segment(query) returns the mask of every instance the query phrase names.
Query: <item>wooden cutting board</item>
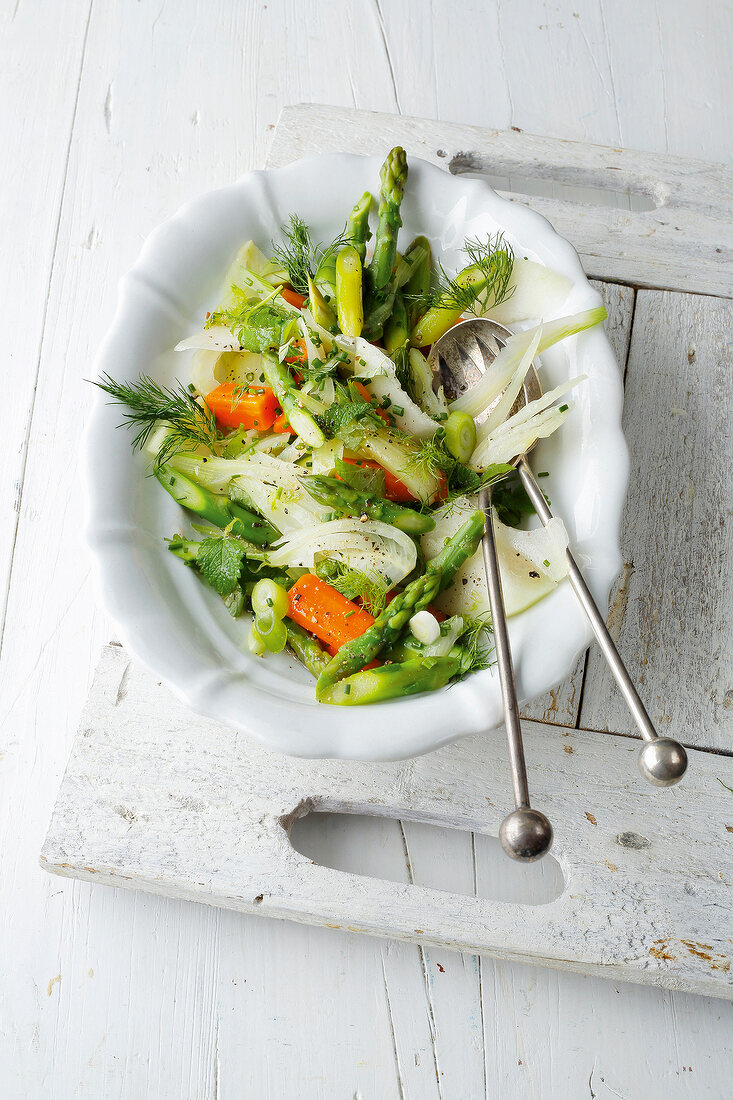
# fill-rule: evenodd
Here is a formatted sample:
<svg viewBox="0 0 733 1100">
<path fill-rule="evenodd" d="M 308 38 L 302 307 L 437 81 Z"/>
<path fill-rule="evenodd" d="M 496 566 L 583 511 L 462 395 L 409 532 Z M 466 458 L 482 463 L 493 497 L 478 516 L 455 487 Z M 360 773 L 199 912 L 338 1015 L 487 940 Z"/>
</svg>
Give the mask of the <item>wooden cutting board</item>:
<svg viewBox="0 0 733 1100">
<path fill-rule="evenodd" d="M 689 773 L 680 787 L 659 791 L 645 786 L 636 770 L 634 728 L 596 651 L 555 691 L 524 709 L 532 794 L 557 826 L 552 863 L 529 879 L 521 902 L 492 900 L 370 878 L 317 865 L 290 845 L 291 824 L 312 811 L 386 816 L 494 835 L 507 808 L 510 786 L 503 730 L 490 731 L 416 760 L 378 765 L 284 759 L 189 711 L 116 645 L 103 653 L 43 849 L 42 865 L 57 873 L 253 912 L 723 997 L 732 996 L 733 918 L 733 780 L 730 654 L 725 651 L 733 574 L 727 484 L 707 457 L 728 451 L 730 294 L 733 283 L 723 200 L 730 192 L 730 174 L 718 166 L 440 123 L 303 105 L 283 112 L 269 159 L 274 166 L 308 154 L 339 149 L 375 154 L 396 143 L 455 172 L 489 173 L 493 182 L 514 187 L 576 244 L 589 273 L 612 281 L 600 286 L 610 312 L 609 333 L 626 373 L 626 432 L 632 455 L 632 480 L 623 539 L 625 568 L 612 598 L 608 621 L 659 727 L 691 746 Z"/>
</svg>

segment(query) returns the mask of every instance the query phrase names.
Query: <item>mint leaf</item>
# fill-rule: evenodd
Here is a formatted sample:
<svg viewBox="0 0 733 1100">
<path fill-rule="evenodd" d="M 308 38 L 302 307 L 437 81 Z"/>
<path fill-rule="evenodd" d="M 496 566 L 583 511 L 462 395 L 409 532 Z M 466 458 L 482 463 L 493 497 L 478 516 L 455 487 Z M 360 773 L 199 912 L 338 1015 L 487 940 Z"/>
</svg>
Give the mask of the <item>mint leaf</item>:
<svg viewBox="0 0 733 1100">
<path fill-rule="evenodd" d="M 197 555 L 197 565 L 204 579 L 222 596 L 228 596 L 234 591 L 238 583 L 246 548 L 238 538 L 223 534 L 206 538 L 200 543 Z"/>
<path fill-rule="evenodd" d="M 338 457 L 335 462 L 335 468 L 338 475 L 345 484 L 366 496 L 383 498 L 385 494 L 385 475 L 384 470 L 346 462 Z"/>
<path fill-rule="evenodd" d="M 375 412 L 371 403 L 361 400 L 348 400 L 344 402 L 332 404 L 324 413 L 316 415 L 315 419 L 324 432 L 330 436 L 334 436 L 341 430 L 351 425 L 355 420 L 359 420 L 370 413 Z"/>
</svg>

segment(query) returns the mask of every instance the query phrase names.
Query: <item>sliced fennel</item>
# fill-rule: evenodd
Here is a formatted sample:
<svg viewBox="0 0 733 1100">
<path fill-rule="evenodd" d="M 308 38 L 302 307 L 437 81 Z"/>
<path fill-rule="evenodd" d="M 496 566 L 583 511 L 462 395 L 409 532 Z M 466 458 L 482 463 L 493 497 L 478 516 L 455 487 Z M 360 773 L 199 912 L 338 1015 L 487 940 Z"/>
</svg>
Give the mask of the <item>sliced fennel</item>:
<svg viewBox="0 0 733 1100">
<path fill-rule="evenodd" d="M 419 406 L 427 411 L 432 418 L 444 419 L 449 412 L 442 385 L 436 394 L 433 388 L 433 382 L 432 373 L 426 358 L 418 348 L 409 348 L 409 368 L 413 389 Z"/>
<path fill-rule="evenodd" d="M 231 286 L 244 287 L 248 273 L 254 274 L 271 287 L 279 287 L 288 282 L 289 278 L 288 272 L 273 260 L 268 260 L 259 248 L 253 241 L 249 240 L 242 246 L 230 267 L 224 282 L 221 308 L 225 309 L 229 305 L 234 303 L 234 297 L 231 293 Z"/>
<path fill-rule="evenodd" d="M 219 351 L 198 349 L 191 358 L 190 377 L 191 382 L 199 393 L 204 395 L 208 394 L 224 381 L 224 373 L 219 366 L 222 355 Z"/>
<path fill-rule="evenodd" d="M 179 453 L 170 462 L 180 473 L 193 475 L 197 482 L 214 491 L 226 493 L 245 504 L 249 501 L 253 507 L 284 534 L 311 527 L 329 513 L 308 494 L 299 482 L 304 473 L 301 467 L 268 454 L 258 453 L 237 459 L 201 458 Z"/>
<path fill-rule="evenodd" d="M 440 625 L 440 635 L 435 641 L 424 648 L 422 655 L 427 657 L 440 656 L 447 656 L 466 627 L 463 617 L 456 614 Z"/>
<path fill-rule="evenodd" d="M 587 376 L 579 376 L 564 383 L 528 404 L 502 423 L 490 434 L 481 438 L 470 460 L 471 467 L 476 470 L 486 469 L 490 464 L 511 462 L 517 456 L 526 452 L 538 438 L 547 438 L 561 425 L 573 407 L 569 402 L 558 407 L 553 404 L 575 386 L 584 380 Z"/>
<path fill-rule="evenodd" d="M 494 516 L 494 528 L 507 616 L 518 614 L 552 591 L 567 572 L 566 556 L 567 534 L 561 520 L 553 519 L 549 525 L 526 531 L 505 526 Z M 459 570 L 452 585 L 436 599 L 435 604 L 441 610 L 451 615 L 460 614 L 478 616 L 489 611 L 485 572 L 481 549 Z M 421 545 L 426 556 L 430 558 L 441 550 L 446 540 L 457 531 L 472 509 L 468 501 L 464 497 L 435 513 L 436 529 L 422 536 Z"/>
<path fill-rule="evenodd" d="M 491 435 L 507 418 L 522 388 L 526 374 L 536 354 L 541 334 L 541 328 L 539 328 L 527 347 L 508 385 L 490 412 L 485 422 L 480 426 L 477 443 Z"/>
<path fill-rule="evenodd" d="M 440 487 L 438 479 L 431 473 L 420 467 L 418 449 L 414 449 L 415 461 L 411 462 L 409 456 L 411 449 L 405 441 L 395 442 L 387 429 L 365 433 L 360 448 L 360 453 L 365 457 L 376 461 L 386 470 L 399 479 L 410 491 L 415 499 L 427 504 L 434 499 Z"/>
<path fill-rule="evenodd" d="M 344 448 L 343 442 L 337 438 L 327 440 L 324 445 L 309 452 L 309 459 L 310 465 L 302 472 L 306 473 L 330 476 L 335 471 L 337 459 L 343 458 Z"/>
<path fill-rule="evenodd" d="M 221 384 L 247 385 L 257 383 L 262 371 L 260 354 L 247 351 L 219 351 L 198 349 L 194 354 L 191 361 L 190 378 L 197 391 L 205 396 Z"/>
<path fill-rule="evenodd" d="M 234 351 L 238 352 L 242 350 L 239 342 L 231 331 L 224 325 L 213 325 L 188 337 L 176 344 L 174 350 L 179 351 L 195 350 L 199 349 L 219 352 Z"/>
<path fill-rule="evenodd" d="M 527 320 L 544 319 L 554 316 L 565 302 L 572 286 L 572 282 L 564 276 L 551 269 L 527 259 L 515 258 L 506 298 L 497 305 L 490 306 L 482 314 L 501 324 L 509 325 Z"/>
<path fill-rule="evenodd" d="M 467 412 L 475 417 L 487 410 L 510 382 L 521 360 L 539 331 L 540 335 L 535 354 L 539 354 L 556 343 L 570 336 L 581 332 L 603 321 L 607 316 L 605 307 L 599 306 L 568 317 L 564 317 L 545 323 L 527 331 L 513 335 L 507 339 L 506 344 L 477 384 L 451 404 L 451 409 Z"/>
<path fill-rule="evenodd" d="M 416 546 L 411 538 L 391 525 L 373 520 L 362 521 L 358 518 L 351 517 L 327 522 L 299 530 L 280 542 L 266 557 L 270 565 L 280 566 L 313 568 L 317 560 L 324 558 L 340 561 L 368 576 L 380 576 L 392 585 L 398 583 L 414 569 L 417 558 Z"/>
</svg>

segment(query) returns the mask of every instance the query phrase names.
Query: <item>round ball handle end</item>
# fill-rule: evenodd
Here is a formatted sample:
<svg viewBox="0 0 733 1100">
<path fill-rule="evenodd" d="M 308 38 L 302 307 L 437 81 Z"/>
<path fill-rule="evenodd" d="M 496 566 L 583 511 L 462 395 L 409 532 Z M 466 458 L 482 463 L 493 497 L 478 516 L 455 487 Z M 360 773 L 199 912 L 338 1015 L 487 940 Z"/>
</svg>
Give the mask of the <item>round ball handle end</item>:
<svg viewBox="0 0 733 1100">
<path fill-rule="evenodd" d="M 547 817 L 539 811 L 526 807 L 521 807 L 510 813 L 501 824 L 499 831 L 499 839 L 506 854 L 517 861 L 531 862 L 539 859 L 549 851 L 553 840 L 553 829 Z"/>
<path fill-rule="evenodd" d="M 672 786 L 681 780 L 688 766 L 688 758 L 684 747 L 675 740 L 668 738 L 658 738 L 644 744 L 639 752 L 638 761 L 639 770 L 646 781 L 654 785 L 663 787 Z"/>
</svg>

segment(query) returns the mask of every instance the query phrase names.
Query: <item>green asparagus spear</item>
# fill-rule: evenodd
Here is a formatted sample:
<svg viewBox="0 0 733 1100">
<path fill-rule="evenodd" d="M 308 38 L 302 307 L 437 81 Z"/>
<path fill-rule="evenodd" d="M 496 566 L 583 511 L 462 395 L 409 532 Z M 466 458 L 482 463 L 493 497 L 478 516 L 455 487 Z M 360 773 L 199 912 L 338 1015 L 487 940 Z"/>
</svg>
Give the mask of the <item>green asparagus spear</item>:
<svg viewBox="0 0 733 1100">
<path fill-rule="evenodd" d="M 310 308 L 316 323 L 330 330 L 336 325 L 336 315 L 314 280 L 308 274 L 307 278 L 309 293 L 309 300 Z M 335 299 L 335 267 L 334 269 L 333 301 Z"/>
<path fill-rule="evenodd" d="M 164 464 L 155 469 L 155 476 L 166 491 L 181 505 L 220 529 L 230 527 L 233 534 L 259 546 L 264 546 L 278 538 L 278 532 L 267 521 L 224 496 L 214 493 L 198 484 L 193 480 L 179 473 L 171 465 Z"/>
<path fill-rule="evenodd" d="M 286 627 L 288 644 L 298 658 L 316 679 L 330 662 L 330 656 L 306 630 L 286 617 L 284 621 Z"/>
<path fill-rule="evenodd" d="M 198 541 L 186 539 L 184 536 L 176 536 L 168 540 L 168 549 L 176 556 L 187 563 L 195 563 L 197 559 L 198 551 L 200 545 Z"/>
<path fill-rule="evenodd" d="M 286 365 L 279 362 L 277 356 L 265 352 L 262 356 L 262 367 L 265 378 L 274 391 L 280 405 L 293 431 L 311 447 L 318 448 L 324 444 L 325 437 L 311 414 L 298 403 L 297 388 Z"/>
<path fill-rule="evenodd" d="M 365 633 L 342 646 L 319 677 L 316 688 L 318 699 L 334 684 L 358 671 L 373 660 L 386 647 L 394 643 L 413 615 L 427 607 L 439 593 L 451 583 L 459 567 L 476 551 L 483 533 L 483 514 L 477 511 L 471 515 L 438 555 L 427 564 L 425 573 L 410 583 L 381 613 Z"/>
<path fill-rule="evenodd" d="M 356 248 L 352 245 L 347 245 L 340 251 L 336 261 L 336 298 L 339 326 L 343 334 L 357 338 L 361 333 L 363 325 L 362 276 L 362 261 Z"/>
<path fill-rule="evenodd" d="M 409 345 L 409 334 L 407 308 L 402 292 L 397 292 L 394 301 L 393 312 L 384 327 L 383 342 L 386 353 L 393 359 L 403 346 Z"/>
<path fill-rule="evenodd" d="M 360 261 L 364 264 L 366 253 L 366 244 L 371 236 L 368 219 L 372 200 L 372 196 L 369 191 L 365 191 L 352 210 L 348 220 L 345 235 L 359 253 Z"/>
<path fill-rule="evenodd" d="M 415 324 L 411 333 L 411 344 L 416 347 L 423 347 L 433 344 L 450 328 L 457 322 L 466 307 L 465 303 L 460 304 L 447 300 L 444 304 L 439 303 L 428 310 Z M 486 273 L 479 265 L 471 265 L 459 273 L 454 280 L 457 287 L 476 298 L 486 288 L 488 281 Z"/>
<path fill-rule="evenodd" d="M 408 283 L 414 269 L 418 268 L 425 261 L 426 253 L 422 246 L 417 246 L 402 257 L 397 254 L 397 262 L 391 279 L 386 287 L 379 291 L 370 290 L 365 316 L 363 333 L 366 339 L 375 340 L 379 338 L 393 311 L 397 295 L 402 287 Z"/>
<path fill-rule="evenodd" d="M 379 204 L 379 220 L 376 234 L 374 254 L 369 268 L 371 289 L 376 292 L 384 289 L 390 281 L 394 267 L 398 232 L 402 224 L 400 209 L 408 173 L 406 153 L 401 147 L 395 147 L 390 151 L 380 171 L 381 186 Z"/>
<path fill-rule="evenodd" d="M 414 267 L 411 276 L 404 289 L 405 298 L 408 305 L 408 323 L 410 330 L 425 311 L 431 288 L 432 254 L 429 240 L 424 236 L 417 236 L 407 249 L 406 257 L 410 256 L 412 250 L 421 247 L 425 252 L 425 256 L 422 262 Z"/>
<path fill-rule="evenodd" d="M 337 291 L 336 264 L 339 248 L 344 244 L 350 243 L 356 248 L 363 265 L 365 259 L 366 243 L 371 236 L 368 219 L 372 196 L 367 190 L 354 207 L 349 217 L 344 234 L 324 251 L 317 266 L 313 280 L 323 299 L 330 307 L 335 303 Z"/>
<path fill-rule="evenodd" d="M 332 685 L 319 696 L 320 702 L 344 706 L 369 704 L 435 690 L 442 687 L 460 671 L 460 660 L 452 656 L 414 659 L 373 669 L 360 671 Z"/>
<path fill-rule="evenodd" d="M 324 251 L 319 262 L 312 280 L 308 279 L 310 285 L 312 281 L 330 310 L 335 301 L 336 293 L 336 261 L 338 250 L 337 246 L 332 245 Z"/>
<path fill-rule="evenodd" d="M 319 475 L 314 475 L 301 478 L 302 484 L 313 498 L 326 507 L 350 515 L 366 515 L 371 519 L 388 523 L 411 535 L 417 535 L 433 530 L 435 522 L 432 516 L 418 512 L 410 508 L 379 497 L 369 496 L 347 485 L 337 478 Z"/>
<path fill-rule="evenodd" d="M 409 352 L 410 348 L 407 305 L 403 295 L 399 290 L 395 296 L 392 314 L 384 326 L 383 339 L 384 347 L 386 352 L 395 364 L 398 382 L 408 395 L 414 399 L 411 382 L 411 373 L 409 367 Z"/>
</svg>

